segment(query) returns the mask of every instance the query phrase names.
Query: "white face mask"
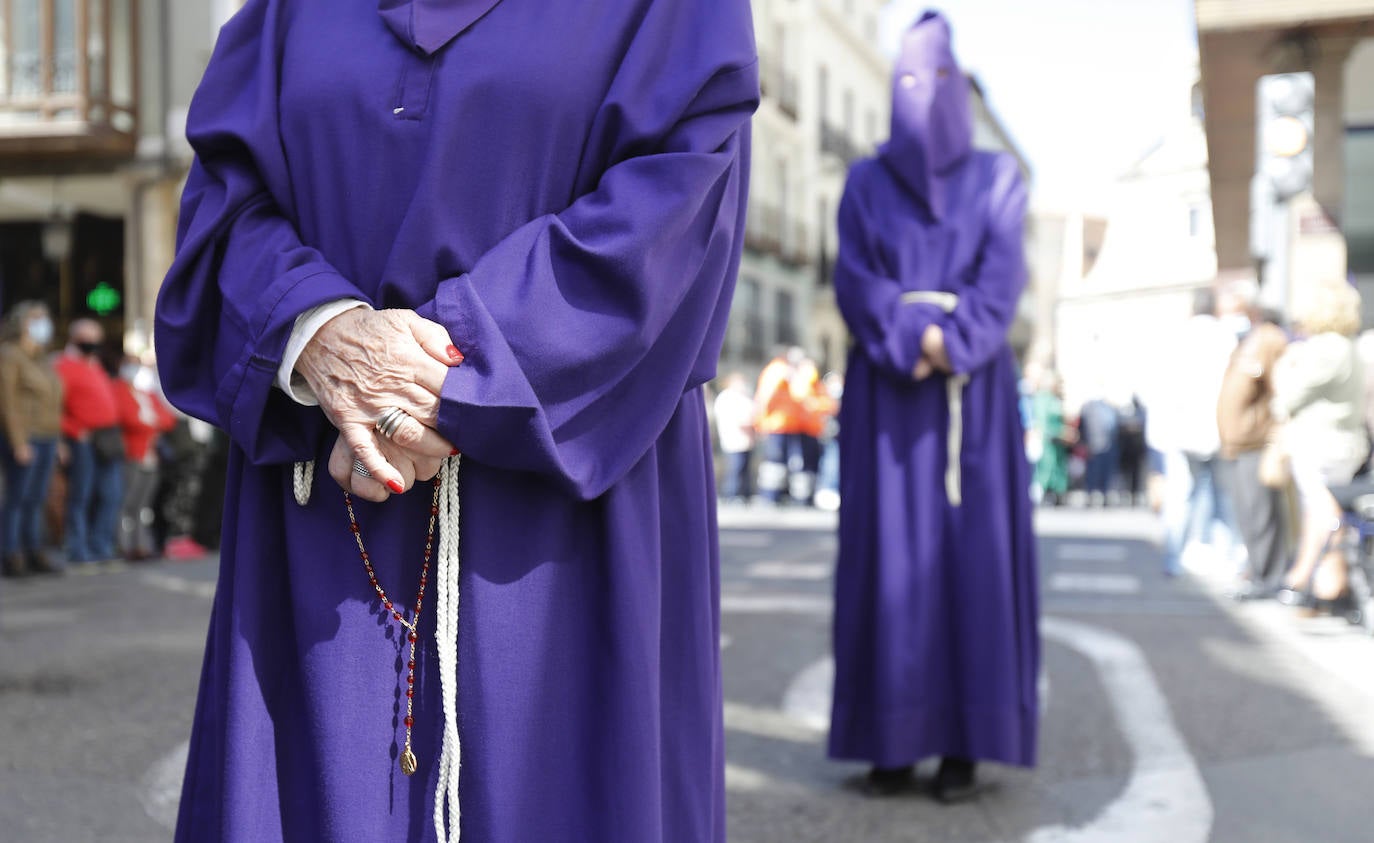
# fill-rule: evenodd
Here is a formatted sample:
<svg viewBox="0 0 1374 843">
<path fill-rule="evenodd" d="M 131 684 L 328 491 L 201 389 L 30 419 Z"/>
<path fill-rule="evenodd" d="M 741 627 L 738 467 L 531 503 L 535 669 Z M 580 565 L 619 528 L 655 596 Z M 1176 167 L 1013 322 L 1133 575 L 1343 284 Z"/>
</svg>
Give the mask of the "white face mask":
<svg viewBox="0 0 1374 843">
<path fill-rule="evenodd" d="M 52 341 L 53 333 L 53 325 L 50 319 L 46 317 L 41 317 L 28 322 L 26 330 L 27 334 L 30 340 L 41 346 L 45 346 Z"/>
</svg>

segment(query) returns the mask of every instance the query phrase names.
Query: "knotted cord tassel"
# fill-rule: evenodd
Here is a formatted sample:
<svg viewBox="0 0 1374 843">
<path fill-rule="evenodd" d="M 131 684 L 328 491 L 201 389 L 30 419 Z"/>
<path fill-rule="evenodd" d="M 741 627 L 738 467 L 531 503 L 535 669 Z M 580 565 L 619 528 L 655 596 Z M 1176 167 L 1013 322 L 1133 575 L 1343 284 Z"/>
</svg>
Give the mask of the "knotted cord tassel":
<svg viewBox="0 0 1374 843">
<path fill-rule="evenodd" d="M 315 470 L 315 460 L 294 463 L 293 470 L 293 486 L 295 501 L 301 506 L 306 506 L 309 502 L 312 492 L 313 478 Z"/>
<path fill-rule="evenodd" d="M 461 764 L 461 745 L 458 729 L 457 707 L 458 699 L 457 670 L 459 583 L 460 562 L 459 557 L 460 517 L 459 474 L 461 454 L 447 458 L 442 469 L 439 509 L 440 526 L 435 617 L 435 631 L 439 665 L 444 723 L 440 757 L 436 780 L 434 821 L 438 843 L 458 842 L 461 838 L 459 791 L 459 776 Z"/>
</svg>

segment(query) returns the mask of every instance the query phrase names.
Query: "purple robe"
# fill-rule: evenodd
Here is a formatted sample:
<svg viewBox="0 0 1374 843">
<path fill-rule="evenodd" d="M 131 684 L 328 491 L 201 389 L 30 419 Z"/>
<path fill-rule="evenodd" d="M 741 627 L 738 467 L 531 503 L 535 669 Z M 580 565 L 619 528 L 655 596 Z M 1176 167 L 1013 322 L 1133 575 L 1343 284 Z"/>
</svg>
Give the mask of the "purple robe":
<svg viewBox="0 0 1374 843">
<path fill-rule="evenodd" d="M 439 3 L 429 0 L 251 0 L 223 31 L 188 118 L 188 135 L 198 155 L 184 194 L 177 256 L 158 303 L 156 339 L 166 391 L 178 407 L 227 429 L 232 440 L 221 565 L 184 785 L 178 841 L 432 841 L 433 794 L 442 718 L 431 604 L 422 620 L 413 739 L 420 770 L 409 779 L 398 770 L 404 642 L 372 593 L 350 531 L 342 494 L 323 468 L 336 434 L 318 408 L 298 406 L 272 384 L 296 316 L 341 296 L 417 312 L 444 325 L 467 358 L 445 381 L 438 430 L 463 451 L 459 695 L 462 840 L 486 843 L 723 841 L 724 821 L 717 555 L 712 471 L 701 385 L 714 375 L 742 241 L 750 117 L 759 97 L 750 14 L 744 0 L 599 0 L 560 7 L 520 0 Z M 382 504 L 357 503 L 358 519 L 381 583 L 399 603 L 413 605 L 431 496 L 427 483 Z M 319 467 L 307 507 L 292 499 L 291 464 L 313 458 Z"/>
<path fill-rule="evenodd" d="M 841 500 L 834 626 L 836 673 L 829 751 L 832 757 L 897 768 L 935 754 L 1032 766 L 1036 753 L 1039 653 L 1036 557 L 1013 356 L 1005 339 L 1026 277 L 1022 248 L 1025 190 L 1014 158 L 969 149 L 968 132 L 938 127 L 941 120 L 968 120 L 966 83 L 953 60 L 943 19 L 931 16 L 912 29 L 895 70 L 893 139 L 874 160 L 859 161 L 851 170 L 838 213 L 840 242 L 834 290 L 855 341 L 849 360 L 840 423 Z M 962 392 L 962 446 L 957 456 L 960 505 L 953 505 L 947 492 L 951 405 L 948 376 L 938 373 L 917 383 L 912 372 L 921 356 L 921 335 L 932 322 L 941 325 L 953 374 L 968 377 Z M 956 295 L 959 301 L 949 313 L 930 300 L 932 292 Z M 935 83 L 935 68 L 951 69 Z"/>
</svg>

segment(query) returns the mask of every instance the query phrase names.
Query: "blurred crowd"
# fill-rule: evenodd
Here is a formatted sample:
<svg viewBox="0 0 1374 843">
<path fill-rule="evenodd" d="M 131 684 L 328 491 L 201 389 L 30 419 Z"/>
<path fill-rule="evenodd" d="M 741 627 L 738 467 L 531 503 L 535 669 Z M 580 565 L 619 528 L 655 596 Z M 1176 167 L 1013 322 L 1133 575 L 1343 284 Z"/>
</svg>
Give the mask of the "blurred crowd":
<svg viewBox="0 0 1374 843">
<path fill-rule="evenodd" d="M 1290 324 L 1259 306 L 1259 287 L 1251 277 L 1230 277 L 1197 294 L 1193 314 L 1157 353 L 1159 379 L 1149 388 L 1112 394 L 1108 383 L 1093 391 L 1070 413 L 1057 372 L 1028 364 L 1021 379 L 1021 408 L 1034 500 L 1045 506 L 1151 507 L 1164 523 L 1163 571 L 1172 577 L 1187 569 L 1213 577 L 1236 577 L 1235 593 L 1243 598 L 1275 598 L 1321 611 L 1340 611 L 1350 596 L 1349 573 L 1339 538 L 1344 513 L 1337 498 L 1368 474 L 1374 411 L 1374 330 L 1359 336 L 1361 304 L 1357 289 L 1340 279 L 1301 292 Z M 835 436 L 844 380 L 837 372 L 822 377 L 816 363 L 797 347 L 778 352 L 753 385 L 737 372 L 726 375 L 712 408 L 723 459 L 721 501 L 838 507 L 838 451 Z"/>
<path fill-rule="evenodd" d="M 177 414 L 162 397 L 151 350 L 130 354 L 107 342 L 100 322 L 80 318 L 69 325 L 64 345 L 57 348 L 55 324 L 44 303 L 23 301 L 6 314 L 0 341 L 0 545 L 4 577 L 93 571 L 115 564 L 160 558 L 197 558 L 218 544 L 226 447 L 221 434 L 205 423 Z"/>
<path fill-rule="evenodd" d="M 837 414 L 843 391 L 843 377 L 835 372 L 822 377 L 816 362 L 797 346 L 778 351 L 752 386 L 739 371 L 726 375 L 711 408 L 724 462 L 720 494 L 722 502 L 812 506 L 833 511 L 839 507 L 839 476 L 837 432 Z"/>
</svg>

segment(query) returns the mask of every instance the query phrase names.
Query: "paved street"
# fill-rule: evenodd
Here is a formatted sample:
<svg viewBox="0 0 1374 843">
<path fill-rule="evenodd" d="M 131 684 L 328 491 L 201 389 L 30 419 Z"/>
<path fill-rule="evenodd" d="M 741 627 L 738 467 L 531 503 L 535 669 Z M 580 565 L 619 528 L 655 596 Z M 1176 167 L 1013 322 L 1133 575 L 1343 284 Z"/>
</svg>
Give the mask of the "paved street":
<svg viewBox="0 0 1374 843">
<path fill-rule="evenodd" d="M 1368 809 L 1368 784 L 1374 778 L 1374 642 L 1335 622 L 1299 620 L 1278 606 L 1232 605 L 1203 579 L 1164 580 L 1158 573 L 1152 518 L 1138 513 L 1041 512 L 1045 600 L 1045 712 L 1039 770 L 988 769 L 989 791 L 977 802 L 947 809 L 918 793 L 876 802 L 853 787 L 864 767 L 825 761 L 823 736 L 829 691 L 829 592 L 834 548 L 833 515 L 728 509 L 722 513 L 724 650 L 731 843 L 971 841 L 1190 843 L 1194 841 L 1362 841 L 1374 840 L 1374 816 Z M 156 564 L 98 574 L 0 585 L 0 841 L 60 843 L 168 840 L 216 567 L 209 562 Z"/>
</svg>

